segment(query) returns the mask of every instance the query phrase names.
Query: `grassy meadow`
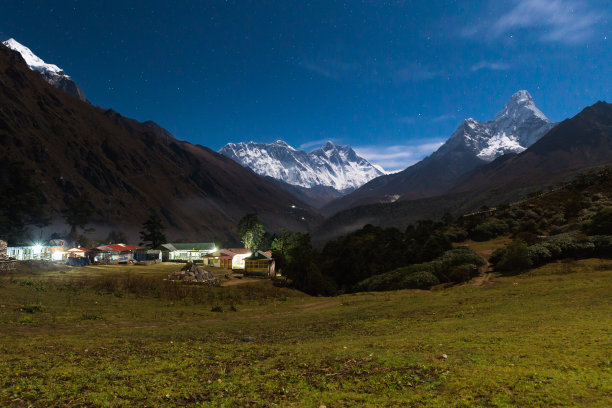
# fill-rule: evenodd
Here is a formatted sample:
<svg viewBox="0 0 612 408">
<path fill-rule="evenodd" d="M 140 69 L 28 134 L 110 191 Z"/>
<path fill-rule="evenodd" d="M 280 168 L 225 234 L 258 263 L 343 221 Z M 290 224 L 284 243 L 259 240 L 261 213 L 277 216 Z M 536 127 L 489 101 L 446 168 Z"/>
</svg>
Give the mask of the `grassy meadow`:
<svg viewBox="0 0 612 408">
<path fill-rule="evenodd" d="M 0 406 L 21 407 L 84 406 L 131 406 L 292 407 L 414 406 L 419 407 L 612 406 L 612 260 L 589 259 L 554 263 L 514 277 L 493 276 L 454 287 L 345 295 L 331 298 L 310 297 L 264 280 L 227 287 L 211 288 L 171 284 L 161 279 L 181 265 L 84 267 L 58 271 L 22 271 L 0 277 Z"/>
</svg>

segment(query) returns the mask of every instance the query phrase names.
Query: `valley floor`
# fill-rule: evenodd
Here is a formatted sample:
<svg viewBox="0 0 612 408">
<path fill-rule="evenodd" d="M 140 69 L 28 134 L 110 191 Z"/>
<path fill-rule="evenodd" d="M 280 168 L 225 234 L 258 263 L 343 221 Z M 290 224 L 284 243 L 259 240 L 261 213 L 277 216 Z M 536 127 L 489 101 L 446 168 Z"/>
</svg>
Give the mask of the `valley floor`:
<svg viewBox="0 0 612 408">
<path fill-rule="evenodd" d="M 446 407 L 483 406 L 612 406 L 612 261 L 593 259 L 552 264 L 515 277 L 492 276 L 484 285 L 465 285 L 430 291 L 405 291 L 346 295 L 333 298 L 314 298 L 261 281 L 222 288 L 191 288 L 187 292 L 153 284 L 180 266 L 163 264 L 141 269 L 137 267 L 76 268 L 66 272 L 22 273 L 0 278 L 0 406 L 247 406 L 310 407 L 389 406 Z"/>
</svg>

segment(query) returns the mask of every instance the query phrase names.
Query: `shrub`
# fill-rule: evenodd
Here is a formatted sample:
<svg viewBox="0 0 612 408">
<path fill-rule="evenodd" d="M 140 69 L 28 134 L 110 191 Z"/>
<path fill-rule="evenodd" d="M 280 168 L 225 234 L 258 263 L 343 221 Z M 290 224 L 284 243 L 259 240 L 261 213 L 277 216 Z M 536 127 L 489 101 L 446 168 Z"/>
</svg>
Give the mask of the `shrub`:
<svg viewBox="0 0 612 408">
<path fill-rule="evenodd" d="M 448 251 L 434 260 L 429 262 L 398 268 L 390 272 L 373 276 L 360 282 L 353 287 L 353 291 L 377 291 L 407 289 L 425 289 L 443 282 L 462 282 L 476 275 L 479 267 L 485 264 L 484 260 L 468 247 L 459 247 Z"/>
<path fill-rule="evenodd" d="M 31 305 L 25 305 L 21 307 L 21 311 L 32 314 L 38 312 L 42 312 L 43 308 L 41 304 L 33 304 Z"/>
<path fill-rule="evenodd" d="M 515 238 L 523 241 L 529 245 L 533 245 L 541 241 L 541 240 L 538 235 L 535 234 L 530 232 L 521 232 L 517 234 Z"/>
<path fill-rule="evenodd" d="M 485 261 L 481 257 L 468 247 L 458 247 L 446 252 L 440 257 L 429 263 L 433 269 L 432 271 L 441 282 L 451 282 L 450 273 L 455 267 L 462 265 L 474 265 L 478 267 L 485 265 Z"/>
<path fill-rule="evenodd" d="M 592 220 L 587 225 L 585 229 L 588 233 L 593 234 L 612 234 L 612 207 L 605 207 L 597 212 L 592 218 Z"/>
<path fill-rule="evenodd" d="M 503 221 L 496 218 L 492 218 L 487 221 L 483 223 L 479 224 L 473 228 L 470 234 L 471 238 L 476 241 L 484 241 L 495 238 L 508 232 L 509 228 L 507 223 Z"/>
<path fill-rule="evenodd" d="M 550 262 L 553 258 L 552 254 L 546 246 L 537 244 L 529 247 L 528 250 L 528 257 L 531 261 L 532 265 L 536 266 L 544 264 Z"/>
<path fill-rule="evenodd" d="M 474 264 L 462 264 L 451 269 L 449 276 L 450 281 L 454 283 L 458 283 L 465 282 L 469 280 L 473 277 L 478 275 L 479 271 L 479 267 Z"/>
<path fill-rule="evenodd" d="M 489 258 L 489 262 L 493 265 L 497 265 L 501 260 L 505 253 L 506 249 L 506 248 L 501 247 L 503 248 L 499 248 L 495 249 Z"/>
<path fill-rule="evenodd" d="M 532 266 L 532 262 L 529 257 L 528 247 L 523 241 L 515 240 L 506 248 L 500 261 L 495 266 L 499 271 L 506 272 L 520 272 L 528 269 Z"/>
<path fill-rule="evenodd" d="M 594 250 L 595 256 L 606 257 L 612 257 L 612 236 L 608 235 L 597 236 L 593 237 Z"/>
<path fill-rule="evenodd" d="M 440 283 L 438 279 L 433 273 L 426 271 L 419 271 L 411 274 L 407 276 L 402 283 L 402 288 L 421 289 L 427 289 Z"/>
<path fill-rule="evenodd" d="M 450 227 L 445 233 L 446 238 L 451 242 L 461 242 L 465 241 L 468 237 L 468 233 L 464 229 L 457 227 Z"/>
<path fill-rule="evenodd" d="M 523 233 L 525 232 L 534 234 L 538 234 L 539 232 L 538 226 L 536 222 L 532 219 L 531 219 L 521 222 L 517 229 L 517 233 Z"/>
</svg>

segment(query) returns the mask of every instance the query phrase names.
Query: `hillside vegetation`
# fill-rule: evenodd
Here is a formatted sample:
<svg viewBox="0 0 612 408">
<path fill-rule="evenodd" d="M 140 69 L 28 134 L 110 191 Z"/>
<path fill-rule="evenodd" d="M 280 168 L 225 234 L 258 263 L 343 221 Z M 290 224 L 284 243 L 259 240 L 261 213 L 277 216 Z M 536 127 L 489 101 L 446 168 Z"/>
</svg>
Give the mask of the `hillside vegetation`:
<svg viewBox="0 0 612 408">
<path fill-rule="evenodd" d="M 448 213 L 437 220 L 423 219 L 401 231 L 395 227 L 384 228 L 370 225 L 327 243 L 320 251 L 312 250 L 307 253 L 311 268 L 302 272 L 300 276 L 312 276 L 310 280 L 301 278 L 296 282 L 309 281 L 309 286 L 295 285 L 311 294 L 345 293 L 359 291 L 411 289 L 426 289 L 441 284 L 455 284 L 467 281 L 486 270 L 487 262 L 497 271 L 512 274 L 561 259 L 599 257 L 606 258 L 612 255 L 612 168 L 603 168 L 580 174 L 570 181 L 543 192 L 534 192 L 527 200 L 493 208 L 483 207 L 477 212 L 455 217 Z M 497 245 L 475 252 L 467 242 L 482 242 L 496 239 Z M 288 275 L 292 277 L 293 268 L 287 267 Z"/>
</svg>

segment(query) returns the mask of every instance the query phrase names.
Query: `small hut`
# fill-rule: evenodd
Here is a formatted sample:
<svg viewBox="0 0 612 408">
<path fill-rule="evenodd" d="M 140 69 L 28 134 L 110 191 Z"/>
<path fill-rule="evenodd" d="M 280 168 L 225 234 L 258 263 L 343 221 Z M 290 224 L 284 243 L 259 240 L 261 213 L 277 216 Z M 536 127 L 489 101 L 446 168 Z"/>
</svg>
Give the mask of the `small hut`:
<svg viewBox="0 0 612 408">
<path fill-rule="evenodd" d="M 256 276 L 271 277 L 275 277 L 275 262 L 270 252 L 254 251 L 249 257 L 245 258 L 245 262 L 244 275 L 246 276 L 251 275 Z"/>
</svg>

